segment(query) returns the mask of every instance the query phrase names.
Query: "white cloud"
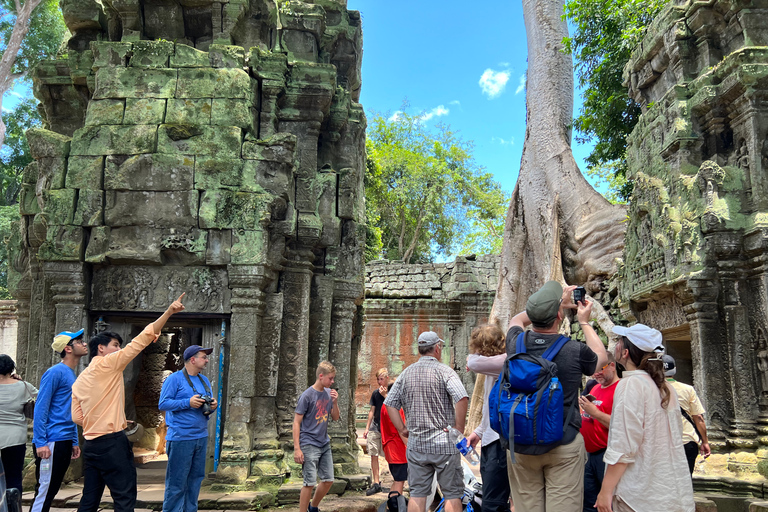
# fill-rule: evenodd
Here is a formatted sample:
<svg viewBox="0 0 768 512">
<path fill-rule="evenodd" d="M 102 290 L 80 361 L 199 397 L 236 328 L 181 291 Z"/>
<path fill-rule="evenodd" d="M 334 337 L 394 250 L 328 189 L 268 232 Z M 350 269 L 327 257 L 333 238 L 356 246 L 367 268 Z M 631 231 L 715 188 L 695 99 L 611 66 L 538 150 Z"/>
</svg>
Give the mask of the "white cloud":
<svg viewBox="0 0 768 512">
<path fill-rule="evenodd" d="M 515 96 L 519 94 L 525 90 L 526 82 L 526 75 L 524 74 L 520 76 L 518 86 L 515 92 Z"/>
<path fill-rule="evenodd" d="M 501 62 L 500 61 L 499 66 L 508 68 L 510 67 L 510 63 L 508 62 Z"/>
<path fill-rule="evenodd" d="M 395 111 L 388 119 L 389 122 L 396 122 L 399 118 L 399 117 L 402 112 L 400 111 Z"/>
<path fill-rule="evenodd" d="M 7 113 L 13 112 L 13 110 L 4 106 L 2 108 L 2 112 Z"/>
<path fill-rule="evenodd" d="M 12 91 L 8 91 L 8 93 L 14 96 L 19 98 L 23 98 L 23 96 L 19 93 L 15 91 L 11 90 Z"/>
<path fill-rule="evenodd" d="M 454 100 L 450 102 L 449 101 L 449 105 L 455 105 L 460 107 L 461 105 L 459 100 Z"/>
<path fill-rule="evenodd" d="M 438 117 L 450 114 L 450 109 L 444 107 L 444 105 L 439 105 L 421 116 L 421 121 L 424 122 L 428 121 L 434 117 Z"/>
<path fill-rule="evenodd" d="M 512 72 L 508 70 L 502 71 L 495 71 L 492 69 L 488 68 L 483 73 L 479 81 L 483 93 L 487 95 L 489 99 L 493 99 L 500 95 L 504 90 Z"/>
<path fill-rule="evenodd" d="M 492 142 L 496 142 L 502 145 L 507 145 L 511 146 L 514 145 L 514 137 L 510 137 L 510 139 L 505 139 L 498 137 L 492 137 Z"/>
</svg>

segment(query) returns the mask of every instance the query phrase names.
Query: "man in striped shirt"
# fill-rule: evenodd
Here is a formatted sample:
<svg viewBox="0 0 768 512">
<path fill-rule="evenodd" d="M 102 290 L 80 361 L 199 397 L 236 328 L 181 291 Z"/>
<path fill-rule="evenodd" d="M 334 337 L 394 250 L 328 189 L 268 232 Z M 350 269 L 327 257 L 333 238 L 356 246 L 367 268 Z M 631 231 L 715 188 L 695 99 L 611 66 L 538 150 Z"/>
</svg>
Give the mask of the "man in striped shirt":
<svg viewBox="0 0 768 512">
<path fill-rule="evenodd" d="M 401 435 L 408 438 L 406 458 L 408 462 L 408 478 L 411 500 L 409 504 L 409 512 L 424 512 L 427 505 L 426 500 L 430 493 L 435 472 L 446 503 L 446 512 L 460 512 L 464 486 L 460 454 L 449 438 L 445 427 L 452 426 L 464 432 L 468 401 L 468 395 L 457 374 L 448 366 L 440 362 L 444 343 L 434 331 L 420 333 L 418 340 L 419 361 L 404 370 L 389 393 L 384 403 L 392 423 Z M 405 411 L 407 427 L 403 424 L 399 412 L 400 407 Z"/>
</svg>

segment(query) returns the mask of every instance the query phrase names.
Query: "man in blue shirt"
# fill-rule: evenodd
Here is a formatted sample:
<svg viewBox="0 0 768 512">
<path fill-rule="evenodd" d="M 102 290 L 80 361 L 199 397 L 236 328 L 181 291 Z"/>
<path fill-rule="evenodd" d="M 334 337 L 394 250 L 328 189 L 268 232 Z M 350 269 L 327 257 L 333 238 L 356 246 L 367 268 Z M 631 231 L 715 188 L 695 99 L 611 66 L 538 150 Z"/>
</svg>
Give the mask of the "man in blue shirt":
<svg viewBox="0 0 768 512">
<path fill-rule="evenodd" d="M 54 337 L 51 348 L 61 356 L 62 362 L 50 368 L 43 374 L 35 406 L 33 426 L 33 445 L 35 452 L 35 458 L 37 482 L 35 499 L 30 512 L 48 512 L 53 500 L 60 488 L 71 460 L 80 457 L 77 428 L 71 417 L 71 399 L 72 385 L 76 379 L 75 371 L 81 358 L 88 353 L 87 343 L 83 337 L 84 329 L 74 332 L 63 332 Z"/>
<path fill-rule="evenodd" d="M 158 409 L 166 411 L 165 419 L 168 429 L 166 437 L 166 450 L 168 457 L 163 512 L 196 512 L 200 487 L 205 475 L 206 452 L 208 435 L 207 424 L 211 414 L 218 405 L 212 394 L 210 383 L 207 378 L 200 373 L 207 365 L 212 348 L 204 348 L 198 345 L 192 345 L 184 351 L 185 368 L 172 374 L 163 383 Z"/>
</svg>

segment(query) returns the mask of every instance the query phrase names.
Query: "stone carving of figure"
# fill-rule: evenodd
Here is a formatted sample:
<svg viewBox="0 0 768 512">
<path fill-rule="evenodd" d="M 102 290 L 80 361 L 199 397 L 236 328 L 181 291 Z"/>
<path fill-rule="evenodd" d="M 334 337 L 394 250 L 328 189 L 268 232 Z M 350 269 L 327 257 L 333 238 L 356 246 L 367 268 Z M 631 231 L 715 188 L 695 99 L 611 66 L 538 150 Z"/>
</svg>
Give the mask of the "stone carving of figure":
<svg viewBox="0 0 768 512">
<path fill-rule="evenodd" d="M 746 171 L 749 171 L 750 167 L 749 157 L 749 153 L 746 140 L 742 139 L 739 147 L 737 153 L 737 166 Z"/>
<path fill-rule="evenodd" d="M 768 348 L 766 345 L 766 341 L 762 333 L 763 332 L 758 332 L 758 338 L 757 343 L 758 351 L 756 356 L 757 358 L 757 366 L 760 373 L 761 387 L 763 394 L 768 394 Z"/>
</svg>

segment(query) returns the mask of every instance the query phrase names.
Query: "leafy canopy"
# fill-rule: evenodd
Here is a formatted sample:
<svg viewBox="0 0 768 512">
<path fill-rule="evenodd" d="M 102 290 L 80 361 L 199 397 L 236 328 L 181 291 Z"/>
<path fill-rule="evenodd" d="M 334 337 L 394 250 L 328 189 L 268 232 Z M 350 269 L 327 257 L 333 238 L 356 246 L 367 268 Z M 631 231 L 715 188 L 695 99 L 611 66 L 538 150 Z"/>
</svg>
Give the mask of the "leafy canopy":
<svg viewBox="0 0 768 512">
<path fill-rule="evenodd" d="M 24 74 L 40 61 L 55 56 L 63 41 L 67 31 L 59 5 L 59 0 L 42 0 L 32 13 L 30 21 L 29 29 L 23 41 L 12 70 L 14 74 Z M 0 53 L 5 51 L 16 20 L 16 4 L 14 0 L 0 0 Z"/>
<path fill-rule="evenodd" d="M 369 225 L 369 235 L 366 254 L 367 260 L 382 257 L 410 262 L 427 262 L 438 254 L 448 256 L 461 249 L 500 250 L 501 234 L 499 223 L 503 225 L 507 199 L 498 183 L 474 161 L 472 143 L 463 140 L 446 125 L 440 124 L 430 130 L 421 115 L 410 115 L 405 104 L 402 110 L 389 118 L 376 112 L 369 122 L 367 137 L 366 205 Z M 497 235 L 498 241 L 489 238 Z"/>
<path fill-rule="evenodd" d="M 575 27 L 573 36 L 564 40 L 565 50 L 574 54 L 576 75 L 583 92 L 583 103 L 581 111 L 574 121 L 578 142 L 596 141 L 594 149 L 587 159 L 589 175 L 606 180 L 610 186 L 614 201 L 626 201 L 630 194 L 632 185 L 626 181 L 626 138 L 635 126 L 640 114 L 640 107 L 628 95 L 627 89 L 622 84 L 623 68 L 630 58 L 632 52 L 645 34 L 648 25 L 666 4 L 666 0 L 568 0 L 565 5 L 565 16 Z"/>
<path fill-rule="evenodd" d="M 32 160 L 25 133 L 30 128 L 42 125 L 42 121 L 34 99 L 28 98 L 18 104 L 14 110 L 5 114 L 4 119 L 7 131 L 5 141 L 0 153 L 0 206 L 17 204 L 23 170 Z"/>
</svg>

